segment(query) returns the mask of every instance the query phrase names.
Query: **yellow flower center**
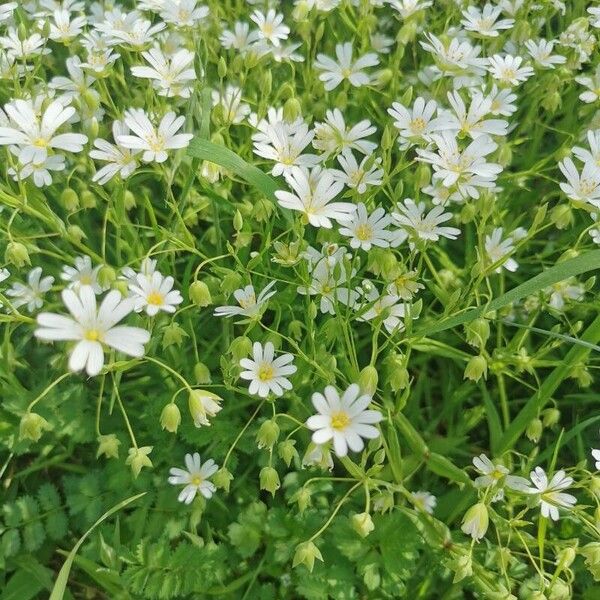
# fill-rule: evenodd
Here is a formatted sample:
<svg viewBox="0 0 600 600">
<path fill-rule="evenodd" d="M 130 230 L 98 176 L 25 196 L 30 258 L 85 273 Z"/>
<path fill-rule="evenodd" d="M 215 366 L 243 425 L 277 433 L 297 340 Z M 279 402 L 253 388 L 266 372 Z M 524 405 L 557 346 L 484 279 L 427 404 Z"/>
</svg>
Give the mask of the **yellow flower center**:
<svg viewBox="0 0 600 600">
<path fill-rule="evenodd" d="M 360 224 L 356 229 L 355 235 L 359 240 L 363 241 L 367 241 L 371 239 L 373 234 L 372 229 L 368 224 Z"/>
<path fill-rule="evenodd" d="M 85 285 L 91 285 L 92 283 L 92 279 L 90 275 L 81 275 L 80 278 L 80 284 Z"/>
<path fill-rule="evenodd" d="M 199 486 L 202 482 L 203 480 L 201 476 L 199 475 L 195 475 L 190 478 L 190 484 L 195 486 Z"/>
<path fill-rule="evenodd" d="M 89 341 L 99 341 L 101 337 L 101 333 L 99 330 L 95 329 L 88 329 L 90 330 L 86 330 L 84 334 L 84 338 Z"/>
<path fill-rule="evenodd" d="M 331 415 L 331 428 L 338 430 L 342 430 L 346 429 L 349 424 L 350 424 L 351 420 L 347 413 L 343 411 L 339 411 Z"/>
<path fill-rule="evenodd" d="M 163 304 L 164 303 L 164 299 L 162 295 L 158 292 L 152 292 L 148 295 L 147 300 L 148 304 L 159 306 Z"/>
<path fill-rule="evenodd" d="M 341 70 L 342 77 L 345 78 L 349 78 L 352 74 L 352 70 L 349 68 L 345 68 Z"/>
<path fill-rule="evenodd" d="M 500 480 L 503 476 L 504 475 L 500 470 L 496 469 L 494 469 L 490 474 L 490 475 L 495 481 Z"/>
<path fill-rule="evenodd" d="M 46 148 L 48 145 L 48 140 L 42 137 L 38 137 L 33 141 L 33 145 L 39 148 Z"/>
<path fill-rule="evenodd" d="M 254 295 L 249 295 L 248 299 L 243 299 L 239 301 L 240 307 L 244 309 L 254 306 L 256 303 L 256 299 Z"/>
<path fill-rule="evenodd" d="M 259 380 L 264 381 L 262 382 L 268 381 L 272 379 L 274 375 L 274 371 L 272 365 L 267 363 L 263 363 L 259 368 L 257 373 Z"/>
<path fill-rule="evenodd" d="M 425 120 L 419 117 L 414 119 L 413 119 L 410 124 L 411 130 L 412 128 L 413 132 L 418 133 L 422 132 L 425 128 L 426 124 Z"/>
</svg>

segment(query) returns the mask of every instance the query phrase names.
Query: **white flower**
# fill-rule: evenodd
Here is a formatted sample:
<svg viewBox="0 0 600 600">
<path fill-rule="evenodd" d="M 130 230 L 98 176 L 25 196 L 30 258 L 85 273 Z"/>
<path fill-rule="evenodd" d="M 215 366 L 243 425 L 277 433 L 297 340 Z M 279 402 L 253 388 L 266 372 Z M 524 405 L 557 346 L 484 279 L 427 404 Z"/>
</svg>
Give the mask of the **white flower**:
<svg viewBox="0 0 600 600">
<path fill-rule="evenodd" d="M 30 36 L 22 39 L 21 38 L 17 29 L 13 27 L 8 29 L 7 36 L 0 37 L 0 47 L 4 48 L 7 52 L 8 57 L 14 59 L 27 59 L 32 58 L 41 54 L 46 54 L 50 53 L 50 49 L 44 47 L 47 40 L 38 33 L 34 33 Z"/>
<path fill-rule="evenodd" d="M 589 20 L 590 18 L 590 23 L 593 27 L 598 28 L 600 28 L 600 7 L 590 7 L 586 10 L 590 15 Z"/>
<path fill-rule="evenodd" d="M 517 491 L 526 491 L 529 482 L 522 477 L 510 475 L 509 470 L 500 463 L 493 463 L 484 453 L 472 459 L 473 464 L 480 475 L 474 482 L 475 486 L 479 488 L 485 488 L 491 486 L 501 487 L 506 486 Z M 501 496 L 501 494 L 496 495 Z"/>
<path fill-rule="evenodd" d="M 339 153 L 347 149 L 354 149 L 368 156 L 377 148 L 377 144 L 363 139 L 376 132 L 376 127 L 372 126 L 370 121 L 366 119 L 351 127 L 347 128 L 342 112 L 336 108 L 326 112 L 325 122 L 321 123 L 316 123 L 314 127 L 315 137 L 313 141 L 314 148 L 323 152 L 326 157 L 334 153 Z"/>
<path fill-rule="evenodd" d="M 0 6 L 0 23 L 9 20 L 12 16 L 15 9 L 18 8 L 18 4 L 15 2 L 8 2 Z"/>
<path fill-rule="evenodd" d="M 440 206 L 436 206 L 425 215 L 426 207 L 424 202 L 416 204 L 412 199 L 408 198 L 402 203 L 397 203 L 398 212 L 392 213 L 393 219 L 410 234 L 411 234 L 422 240 L 438 241 L 440 237 L 444 237 L 454 240 L 460 233 L 460 229 L 440 225 L 452 218 L 452 213 L 444 213 L 444 207 Z"/>
<path fill-rule="evenodd" d="M 334 463 L 329 448 L 325 445 L 315 444 L 311 442 L 308 447 L 306 452 L 302 460 L 302 467 L 309 466 L 315 466 L 332 471 L 334 467 Z"/>
<path fill-rule="evenodd" d="M 82 286 L 78 294 L 70 289 L 63 290 L 62 297 L 63 301 L 73 318 L 54 313 L 40 313 L 37 318 L 38 327 L 33 334 L 40 339 L 51 341 L 77 341 L 69 357 L 69 369 L 76 372 L 85 369 L 90 376 L 98 375 L 104 364 L 104 350 L 105 346 L 138 358 L 144 356 L 144 344 L 150 340 L 149 332 L 141 328 L 126 326 L 115 326 L 119 322 L 133 310 L 134 305 L 132 300 L 123 298 L 117 290 L 113 290 L 106 295 L 98 310 L 94 293 L 90 286 Z"/>
<path fill-rule="evenodd" d="M 192 502 L 198 493 L 208 499 L 211 498 L 216 489 L 215 485 L 208 480 L 219 468 L 211 458 L 202 465 L 200 456 L 197 452 L 193 454 L 185 454 L 185 460 L 186 470 L 174 467 L 170 469 L 170 476 L 167 481 L 173 485 L 181 485 L 185 486 L 178 496 L 178 501 L 188 504 Z"/>
<path fill-rule="evenodd" d="M 600 65 L 598 65 L 593 75 L 594 76 L 579 76 L 575 77 L 575 81 L 588 89 L 587 91 L 583 92 L 579 95 L 579 99 L 586 103 L 592 103 L 597 101 L 600 97 Z"/>
<path fill-rule="evenodd" d="M 138 13 L 132 26 L 124 30 L 114 28 L 110 31 L 110 35 L 116 44 L 128 46 L 135 50 L 141 49 L 149 43 L 153 41 L 154 36 L 159 32 L 165 29 L 166 25 L 163 21 L 154 25 L 148 20 L 139 18 L 139 13 Z"/>
<path fill-rule="evenodd" d="M 369 283 L 366 297 L 367 301 L 363 306 L 369 308 L 357 318 L 361 321 L 369 321 L 384 315 L 383 324 L 388 333 L 398 332 L 404 330 L 404 319 L 406 315 L 406 306 L 404 302 L 401 302 L 399 297 L 391 294 L 380 295 L 376 288 Z"/>
<path fill-rule="evenodd" d="M 434 178 L 440 180 L 445 187 L 457 185 L 460 192 L 475 198 L 479 197 L 478 187 L 493 187 L 497 175 L 502 171 L 502 167 L 495 163 L 487 163 L 485 157 L 497 149 L 497 145 L 488 135 L 482 135 L 473 140 L 463 151 L 459 149 L 458 142 L 455 134 L 451 132 L 444 132 L 439 135 L 431 135 L 437 147 L 437 152 L 420 148 L 416 149 L 419 156 L 418 160 L 432 164 L 435 173 Z"/>
<path fill-rule="evenodd" d="M 102 267 L 102 264 L 92 268 L 92 262 L 90 256 L 81 256 L 74 259 L 75 267 L 63 266 L 61 275 L 61 279 L 70 283 L 68 287 L 77 291 L 82 287 L 86 286 L 90 286 L 95 294 L 100 294 L 105 288 L 100 285 L 98 281 L 98 273 Z"/>
<path fill-rule="evenodd" d="M 575 156 L 584 163 L 589 162 L 596 164 L 596 166 L 600 167 L 600 130 L 593 131 L 589 130 L 587 133 L 587 138 L 589 145 L 589 151 L 588 149 L 576 146 L 572 148 L 572 151 Z"/>
<path fill-rule="evenodd" d="M 411 494 L 413 503 L 415 507 L 429 514 L 433 514 L 433 512 L 437 504 L 437 498 L 429 492 L 425 491 L 418 491 Z"/>
<path fill-rule="evenodd" d="M 499 89 L 496 84 L 494 84 L 488 98 L 491 98 L 492 102 L 490 109 L 490 114 L 497 116 L 497 115 L 510 116 L 518 109 L 514 103 L 517 99 L 517 95 L 513 93 L 510 88 Z"/>
<path fill-rule="evenodd" d="M 489 71 L 493 77 L 503 83 L 515 86 L 525 81 L 534 74 L 533 68 L 529 66 L 521 67 L 523 61 L 522 57 L 508 55 L 504 56 L 497 54 L 489 58 Z"/>
<path fill-rule="evenodd" d="M 530 55 L 536 63 L 543 67 L 554 69 L 554 65 L 566 63 L 566 57 L 559 55 L 552 55 L 554 45 L 554 41 L 548 41 L 540 38 L 537 42 L 533 40 L 527 40 L 525 44 Z"/>
<path fill-rule="evenodd" d="M 337 62 L 326 55 L 322 54 L 317 54 L 317 59 L 314 65 L 316 69 L 323 71 L 319 76 L 319 79 L 324 82 L 324 86 L 327 91 L 334 90 L 343 80 L 347 79 L 353 86 L 358 87 L 369 84 L 370 80 L 369 75 L 363 72 L 364 69 L 379 64 L 379 59 L 375 53 L 369 53 L 364 55 L 353 61 L 352 58 L 353 50 L 351 41 L 343 44 L 336 44 L 336 52 Z"/>
<path fill-rule="evenodd" d="M 86 92 L 91 93 L 94 98 L 99 99 L 99 95 L 92 88 L 95 78 L 90 75 L 86 75 L 82 68 L 81 59 L 77 56 L 72 56 L 66 59 L 66 67 L 70 77 L 58 76 L 52 78 L 49 83 L 50 88 L 62 91 L 65 97 L 71 99 L 76 97 Z"/>
<path fill-rule="evenodd" d="M 447 46 L 433 34 L 428 33 L 424 36 L 427 38 L 427 42 L 420 42 L 422 47 L 433 54 L 440 70 L 444 73 L 453 76 L 461 72 L 467 71 L 478 75 L 482 75 L 488 63 L 488 59 L 479 57 L 481 50 L 481 46 L 472 46 L 467 40 L 463 40 L 453 37 Z"/>
<path fill-rule="evenodd" d="M 507 239 L 502 239 L 503 235 L 503 227 L 494 228 L 493 232 L 485 237 L 485 249 L 490 263 L 494 264 L 504 259 L 503 263 L 495 269 L 498 274 L 504 268 L 511 272 L 515 272 L 518 268 L 518 264 L 513 258 L 507 257 L 514 251 L 514 240 L 510 235 Z"/>
<path fill-rule="evenodd" d="M 155 316 L 160 311 L 171 313 L 175 312 L 177 307 L 183 300 L 179 291 L 172 289 L 174 284 L 174 278 L 170 276 L 164 277 L 159 271 L 155 271 L 150 275 L 146 275 L 142 273 L 138 274 L 134 283 L 129 283 L 129 289 L 135 302 L 135 310 L 140 311 L 145 308 L 146 313 L 150 316 Z"/>
<path fill-rule="evenodd" d="M 257 341 L 253 345 L 253 359 L 245 358 L 240 360 L 240 366 L 245 370 L 240 373 L 241 378 L 250 381 L 249 388 L 250 394 L 257 395 L 265 399 L 271 391 L 276 396 L 282 396 L 285 390 L 291 390 L 293 386 L 287 377 L 296 372 L 297 368 L 292 363 L 294 358 L 292 354 L 286 353 L 274 359 L 274 345 L 269 341 L 264 346 Z"/>
<path fill-rule="evenodd" d="M 468 135 L 474 140 L 483 135 L 494 135 L 503 136 L 507 134 L 508 125 L 507 121 L 500 119 L 484 119 L 491 111 L 493 101 L 491 96 L 484 96 L 480 91 L 475 91 L 472 96 L 468 111 L 462 98 L 457 91 L 448 92 L 448 99 L 455 113 L 444 111 L 436 121 L 438 130 L 447 130 Z"/>
<path fill-rule="evenodd" d="M 12 284 L 12 288 L 6 291 L 6 295 L 12 298 L 12 306 L 16 308 L 26 305 L 30 313 L 37 309 L 41 308 L 43 304 L 42 296 L 50 289 L 54 281 L 54 277 L 48 276 L 41 278 L 42 272 L 42 267 L 35 267 L 29 272 L 26 285 L 18 282 Z"/>
<path fill-rule="evenodd" d="M 364 203 L 359 203 L 356 208 L 356 212 L 352 216 L 350 221 L 346 223 L 340 229 L 340 234 L 351 238 L 350 243 L 351 248 L 360 248 L 366 251 L 370 250 L 372 246 L 383 247 L 389 246 L 390 232 L 385 228 L 391 223 L 391 217 L 387 214 L 383 208 L 376 208 L 369 216 Z"/>
<path fill-rule="evenodd" d="M 474 6 L 470 6 L 462 12 L 464 18 L 461 22 L 466 30 L 475 32 L 479 35 L 487 37 L 497 37 L 500 30 L 509 29 L 515 24 L 513 19 L 498 19 L 502 11 L 501 7 L 495 6 L 487 2 L 481 10 Z"/>
<path fill-rule="evenodd" d="M 266 122 L 257 124 L 260 126 L 259 133 L 253 136 L 254 144 L 254 153 L 259 156 L 276 162 L 271 172 L 276 176 L 290 172 L 296 167 L 314 167 L 319 161 L 319 157 L 312 154 L 302 154 L 303 150 L 310 144 L 314 136 L 314 131 L 309 131 L 308 126 L 299 118 L 291 124 L 280 121 L 271 124 Z"/>
<path fill-rule="evenodd" d="M 364 446 L 363 438 L 372 439 L 379 437 L 380 432 L 374 425 L 380 422 L 383 418 L 382 414 L 375 410 L 367 410 L 372 400 L 371 395 L 361 394 L 358 384 L 352 384 L 344 392 L 341 397 L 336 389 L 332 386 L 327 386 L 324 391 L 324 395 L 317 392 L 312 395 L 312 402 L 318 414 L 309 417 L 306 422 L 307 427 L 313 431 L 312 440 L 315 444 L 321 444 L 333 440 L 334 451 L 339 458 L 347 455 L 349 449 L 355 452 L 360 452 Z"/>
<path fill-rule="evenodd" d="M 55 135 L 56 131 L 75 114 L 75 108 L 71 106 L 65 107 L 59 100 L 55 100 L 49 104 L 40 120 L 36 113 L 32 102 L 24 100 L 15 100 L 5 105 L 4 109 L 9 117 L 12 126 L 0 127 L 0 145 L 16 145 L 20 148 L 19 159 L 23 165 L 31 162 L 38 163 L 44 162 L 48 155 L 48 149 L 57 149 L 72 152 L 80 152 L 89 139 L 84 134 L 66 133 Z"/>
<path fill-rule="evenodd" d="M 276 292 L 273 288 L 276 282 L 272 281 L 262 289 L 257 298 L 253 285 L 249 285 L 242 289 L 235 290 L 233 294 L 235 298 L 238 302 L 240 306 L 221 306 L 216 308 L 214 312 L 214 316 L 223 316 L 227 317 L 234 316 L 240 316 L 253 317 L 259 314 L 265 304 Z"/>
<path fill-rule="evenodd" d="M 592 456 L 596 462 L 595 463 L 595 468 L 596 470 L 600 470 L 600 449 L 592 449 L 591 452 Z"/>
<path fill-rule="evenodd" d="M 197 0 L 163 0 L 160 15 L 165 22 L 173 24 L 177 27 L 192 27 L 199 21 L 207 17 L 209 13 L 208 7 L 204 6 L 196 6 Z"/>
<path fill-rule="evenodd" d="M 87 21 L 86 17 L 81 16 L 71 19 L 71 13 L 64 9 L 54 10 L 53 17 L 53 21 L 50 21 L 49 38 L 56 41 L 66 43 L 80 35 Z"/>
<path fill-rule="evenodd" d="M 195 389 L 190 392 L 188 405 L 195 427 L 199 428 L 203 426 L 210 426 L 210 422 L 208 417 L 215 417 L 223 408 L 219 405 L 222 400 L 219 396 L 204 390 Z"/>
<path fill-rule="evenodd" d="M 141 261 L 139 272 L 137 272 L 129 266 L 123 267 L 121 270 L 122 274 L 119 278 L 126 281 L 131 285 L 137 285 L 137 277 L 139 273 L 150 279 L 156 270 L 157 260 L 146 257 Z"/>
<path fill-rule="evenodd" d="M 283 15 L 278 13 L 272 8 L 265 14 L 257 10 L 251 15 L 251 19 L 258 27 L 258 34 L 260 38 L 267 40 L 275 46 L 279 46 L 281 41 L 287 39 L 289 34 L 290 30 L 283 22 Z"/>
<path fill-rule="evenodd" d="M 584 295 L 584 289 L 582 285 L 578 283 L 574 277 L 569 277 L 568 279 L 555 283 L 544 291 L 550 294 L 549 301 L 549 305 L 556 310 L 563 310 L 567 301 L 573 300 L 580 301 Z"/>
<path fill-rule="evenodd" d="M 414 270 L 403 272 L 390 283 L 387 288 L 389 293 L 398 297 L 404 300 L 410 300 L 418 293 L 420 289 L 424 289 L 424 285 L 415 280 L 418 278 L 418 272 Z"/>
<path fill-rule="evenodd" d="M 563 491 L 573 484 L 573 478 L 566 476 L 565 471 L 561 470 L 557 471 L 549 482 L 545 471 L 541 467 L 537 467 L 529 474 L 534 487 L 529 487 L 526 491 L 531 494 L 535 494 L 539 496 L 542 516 L 555 521 L 559 520 L 559 512 L 558 508 L 572 509 L 576 502 L 576 498 L 570 494 Z"/>
<path fill-rule="evenodd" d="M 573 200 L 590 203 L 597 208 L 600 208 L 600 167 L 593 162 L 589 161 L 585 162 L 581 174 L 578 171 L 575 165 L 571 159 L 567 157 L 557 165 L 567 180 L 567 182 L 560 182 L 560 188 L 568 197 Z"/>
<path fill-rule="evenodd" d="M 343 183 L 335 181 L 330 171 L 319 171 L 317 175 L 311 178 L 311 173 L 298 167 L 294 167 L 286 177 L 287 182 L 295 193 L 280 190 L 275 192 L 279 205 L 285 208 L 302 212 L 310 224 L 316 227 L 332 228 L 331 219 L 340 222 L 349 221 L 356 208 L 354 204 L 346 202 L 330 202 L 343 190 Z"/>
<path fill-rule="evenodd" d="M 250 31 L 250 25 L 245 22 L 236 22 L 234 26 L 234 31 L 224 30 L 221 34 L 219 39 L 222 46 L 227 49 L 235 49 L 241 52 L 246 52 L 259 40 L 259 32 L 255 30 Z"/>
<path fill-rule="evenodd" d="M 118 144 L 126 148 L 143 151 L 142 159 L 146 162 L 153 162 L 161 163 L 167 160 L 168 156 L 167 150 L 186 148 L 193 136 L 192 134 L 177 134 L 177 131 L 185 124 L 185 117 L 181 116 L 177 117 L 174 112 L 167 112 L 163 117 L 157 130 L 153 125 L 143 109 L 130 109 L 125 112 L 124 120 L 126 125 L 132 130 L 135 135 L 119 135 L 116 140 Z"/>
<path fill-rule="evenodd" d="M 89 152 L 90 158 L 108 163 L 96 172 L 91 180 L 103 185 L 113 178 L 117 174 L 123 179 L 129 177 L 135 170 L 137 166 L 137 161 L 132 151 L 117 144 L 113 144 L 101 138 L 96 138 L 94 142 L 95 149 Z M 113 122 L 112 129 L 113 139 L 117 140 L 119 136 L 129 134 L 129 128 L 122 122 L 117 120 Z"/>
<path fill-rule="evenodd" d="M 251 111 L 250 106 L 246 103 L 241 102 L 242 98 L 242 91 L 238 86 L 228 85 L 223 92 L 213 90 L 212 95 L 213 106 L 219 105 L 222 109 L 223 120 L 227 123 L 238 124 L 244 121 Z"/>
<path fill-rule="evenodd" d="M 19 164 L 17 169 L 10 167 L 7 171 L 10 176 L 16 181 L 23 180 L 31 176 L 37 188 L 52 184 L 52 177 L 51 172 L 57 172 L 62 171 L 66 168 L 65 157 L 61 155 L 52 155 L 39 162 L 30 162 L 23 164 L 19 158 Z M 9 151 L 13 154 L 19 155 L 19 149 L 15 146 L 11 146 Z"/>
<path fill-rule="evenodd" d="M 436 131 L 437 122 L 433 117 L 437 110 L 437 104 L 435 100 L 430 100 L 426 102 L 423 97 L 417 97 L 412 108 L 407 108 L 398 102 L 394 102 L 388 112 L 391 117 L 395 119 L 394 126 L 400 131 L 400 144 L 402 149 L 405 149 L 416 143 L 423 141 L 429 141 L 429 135 Z"/>
<path fill-rule="evenodd" d="M 377 186 L 381 185 L 384 172 L 380 167 L 381 159 L 377 158 L 373 159 L 373 156 L 365 156 L 359 165 L 356 159 L 350 150 L 345 150 L 336 158 L 343 170 L 331 169 L 329 171 L 335 180 L 340 182 L 347 187 L 351 189 L 355 189 L 359 194 L 364 194 L 369 186 Z"/>
<path fill-rule="evenodd" d="M 485 534 L 487 531 L 489 523 L 489 516 L 487 507 L 483 502 L 479 502 L 468 509 L 463 518 L 461 529 L 464 533 L 471 536 L 473 540 L 478 542 Z"/>
<path fill-rule="evenodd" d="M 153 80 L 153 84 L 159 95 L 169 97 L 178 96 L 184 98 L 190 98 L 192 82 L 196 80 L 196 74 L 193 67 L 194 53 L 186 49 L 181 49 L 167 58 L 159 48 L 153 48 L 141 54 L 151 66 L 132 66 L 131 71 L 134 76 Z"/>
</svg>

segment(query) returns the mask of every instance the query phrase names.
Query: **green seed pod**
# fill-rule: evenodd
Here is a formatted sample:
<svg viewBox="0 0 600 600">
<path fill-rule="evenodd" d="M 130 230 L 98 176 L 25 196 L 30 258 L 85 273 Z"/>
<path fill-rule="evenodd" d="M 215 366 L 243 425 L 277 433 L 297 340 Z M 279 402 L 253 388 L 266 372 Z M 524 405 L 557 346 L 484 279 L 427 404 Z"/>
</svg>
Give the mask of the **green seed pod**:
<svg viewBox="0 0 600 600">
<path fill-rule="evenodd" d="M 543 429 L 543 425 L 542 421 L 538 418 L 534 418 L 528 423 L 526 430 L 526 435 L 529 440 L 535 443 L 537 443 L 541 437 Z"/>
<path fill-rule="evenodd" d="M 482 356 L 475 356 L 470 359 L 465 369 L 464 376 L 465 379 L 469 379 L 476 382 L 483 376 L 485 380 L 487 377 L 487 369 L 488 367 L 486 359 Z"/>
<path fill-rule="evenodd" d="M 20 439 L 27 439 L 36 442 L 40 439 L 44 431 L 51 429 L 51 427 L 47 420 L 38 414 L 31 412 L 26 412 L 21 419 L 19 431 Z"/>
<path fill-rule="evenodd" d="M 300 103 L 298 99 L 293 97 L 287 100 L 284 104 L 283 111 L 284 120 L 290 123 L 294 122 L 297 119 L 302 116 L 302 108 Z"/>
<path fill-rule="evenodd" d="M 262 423 L 257 433 L 256 438 L 257 445 L 259 449 L 267 448 L 267 449 L 271 450 L 279 437 L 280 429 L 275 420 L 267 420 Z"/>
<path fill-rule="evenodd" d="M 178 406 L 172 402 L 165 405 L 161 414 L 160 422 L 162 429 L 172 433 L 176 433 L 179 426 L 181 422 L 181 414 Z"/>
<path fill-rule="evenodd" d="M 78 193 L 72 188 L 68 187 L 61 192 L 60 197 L 60 203 L 67 211 L 72 212 L 76 211 L 80 206 Z"/>
<path fill-rule="evenodd" d="M 276 491 L 280 488 L 280 481 L 279 476 L 277 472 L 273 467 L 268 466 L 261 469 L 259 476 L 261 490 L 266 490 L 274 496 Z"/>
<path fill-rule="evenodd" d="M 115 434 L 106 434 L 98 436 L 97 440 L 98 446 L 96 457 L 104 456 L 107 458 L 118 458 L 119 452 L 119 447 L 121 443 Z"/>
<path fill-rule="evenodd" d="M 215 474 L 212 479 L 213 482 L 217 488 L 222 489 L 228 494 L 230 487 L 230 483 L 233 479 L 233 475 L 231 473 L 226 467 L 221 467 Z"/>
<path fill-rule="evenodd" d="M 98 273 L 98 283 L 103 287 L 110 287 L 116 279 L 117 277 L 115 270 L 111 266 L 105 265 L 101 267 Z"/>
<path fill-rule="evenodd" d="M 239 362 L 241 359 L 246 357 L 250 355 L 252 351 L 252 342 L 247 336 L 241 336 L 233 339 L 229 347 L 228 352 L 231 353 L 235 362 Z"/>
<path fill-rule="evenodd" d="M 87 237 L 85 233 L 79 226 L 75 225 L 69 225 L 67 228 L 67 235 L 69 239 L 73 240 L 78 243 Z"/>
<path fill-rule="evenodd" d="M 194 367 L 194 374 L 195 380 L 198 385 L 210 384 L 212 380 L 211 378 L 210 371 L 206 365 L 201 362 L 197 362 Z"/>
<path fill-rule="evenodd" d="M 365 512 L 362 513 L 354 514 L 351 519 L 351 523 L 353 528 L 360 536 L 364 538 L 368 536 L 375 528 L 374 524 L 371 517 L 369 513 Z"/>
<path fill-rule="evenodd" d="M 205 307 L 212 304 L 212 299 L 210 291 L 206 283 L 202 281 L 197 280 L 190 284 L 188 293 L 191 302 L 197 306 L 201 307 Z"/>
<path fill-rule="evenodd" d="M 177 323 L 174 320 L 165 327 L 163 331 L 162 348 L 165 349 L 169 347 L 174 345 L 178 348 L 183 343 L 183 339 L 188 336 L 187 332 Z"/>
<path fill-rule="evenodd" d="M 224 79 L 227 75 L 227 64 L 224 57 L 222 56 L 221 56 L 218 61 L 217 70 L 218 76 L 220 79 Z"/>
<path fill-rule="evenodd" d="M 79 200 L 82 208 L 88 209 L 95 208 L 97 204 L 95 194 L 89 190 L 86 189 L 81 192 L 79 196 Z"/>
<path fill-rule="evenodd" d="M 490 329 L 489 322 L 483 318 L 478 318 L 469 323 L 465 326 L 466 340 L 472 346 L 480 349 L 484 348 L 490 335 Z"/>
<path fill-rule="evenodd" d="M 297 545 L 293 559 L 292 567 L 294 568 L 302 564 L 306 566 L 311 573 L 313 571 L 315 559 L 323 561 L 321 553 L 315 544 L 311 540 Z"/>
<path fill-rule="evenodd" d="M 242 230 L 243 226 L 243 219 L 242 215 L 239 210 L 236 210 L 235 214 L 233 218 L 233 222 L 232 222 L 234 230 L 239 233 Z"/>
<path fill-rule="evenodd" d="M 17 268 L 21 268 L 26 265 L 32 264 L 29 257 L 29 253 L 26 246 L 19 242 L 11 241 L 7 246 L 5 252 L 5 261 L 16 266 Z"/>
<path fill-rule="evenodd" d="M 285 463 L 289 467 L 293 459 L 300 457 L 295 447 L 296 441 L 289 439 L 283 441 L 278 444 L 277 449 L 278 455 Z"/>
</svg>

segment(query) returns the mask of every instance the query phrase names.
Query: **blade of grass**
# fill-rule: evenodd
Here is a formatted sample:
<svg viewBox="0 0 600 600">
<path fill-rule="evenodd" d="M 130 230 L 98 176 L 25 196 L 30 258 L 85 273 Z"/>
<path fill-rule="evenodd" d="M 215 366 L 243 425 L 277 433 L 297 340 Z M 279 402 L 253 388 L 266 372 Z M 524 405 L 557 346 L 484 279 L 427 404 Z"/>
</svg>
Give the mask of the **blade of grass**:
<svg viewBox="0 0 600 600">
<path fill-rule="evenodd" d="M 591 349 L 584 345 L 574 345 L 566 355 L 564 359 L 543 381 L 539 389 L 528 401 L 508 427 L 500 441 L 498 451 L 501 455 L 512 447 L 525 430 L 529 422 L 538 415 L 539 411 L 545 406 L 564 379 L 568 376 L 574 366 L 586 359 Z M 582 336 L 582 340 L 591 344 L 597 344 L 600 340 L 600 315 L 598 315 L 585 331 Z"/>
<path fill-rule="evenodd" d="M 414 333 L 414 338 L 428 337 L 445 330 L 460 326 L 484 315 L 488 312 L 497 310 L 570 277 L 600 268 L 600 250 L 593 250 L 572 259 L 558 263 L 506 293 L 493 300 L 484 306 L 470 309 L 460 314 L 417 329 Z"/>
<path fill-rule="evenodd" d="M 144 492 L 124 500 L 113 507 L 102 515 L 83 535 L 78 541 L 70 552 L 58 575 L 49 598 L 49 600 L 63 600 L 65 593 L 71 568 L 75 559 L 76 554 L 83 543 L 92 532 L 97 527 L 104 521 L 111 516 L 133 502 L 144 496 L 148 492 Z"/>
</svg>

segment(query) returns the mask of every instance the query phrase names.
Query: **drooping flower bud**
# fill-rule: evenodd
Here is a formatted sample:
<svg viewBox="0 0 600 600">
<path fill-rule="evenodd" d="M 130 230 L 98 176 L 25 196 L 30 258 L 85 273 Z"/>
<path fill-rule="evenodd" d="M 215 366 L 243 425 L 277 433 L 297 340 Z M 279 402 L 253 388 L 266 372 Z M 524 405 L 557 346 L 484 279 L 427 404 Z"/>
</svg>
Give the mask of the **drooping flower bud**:
<svg viewBox="0 0 600 600">
<path fill-rule="evenodd" d="M 261 469 L 259 477 L 260 483 L 260 489 L 265 490 L 269 492 L 274 496 L 276 491 L 280 488 L 280 481 L 279 476 L 277 472 L 273 467 L 268 466 Z"/>
<path fill-rule="evenodd" d="M 19 432 L 20 434 L 20 439 L 28 439 L 37 442 L 41 437 L 44 431 L 51 429 L 51 427 L 47 420 L 37 413 L 26 412 L 21 419 Z"/>
<path fill-rule="evenodd" d="M 179 409 L 177 405 L 173 402 L 166 404 L 162 411 L 160 421 L 162 429 L 172 433 L 176 433 L 179 426 L 181 422 L 181 414 Z"/>
<path fill-rule="evenodd" d="M 484 536 L 487 531 L 489 523 L 489 518 L 487 506 L 483 503 L 479 502 L 468 509 L 463 518 L 461 529 L 464 533 L 471 536 L 475 541 L 479 541 Z"/>
<path fill-rule="evenodd" d="M 299 565 L 303 564 L 312 572 L 314 565 L 315 559 L 323 561 L 321 553 L 315 544 L 311 540 L 297 545 L 295 552 L 292 567 L 296 567 Z"/>
<path fill-rule="evenodd" d="M 351 519 L 352 527 L 360 536 L 364 538 L 368 536 L 375 528 L 374 524 L 371 517 L 369 513 L 364 512 L 362 513 L 354 514 Z"/>
</svg>

